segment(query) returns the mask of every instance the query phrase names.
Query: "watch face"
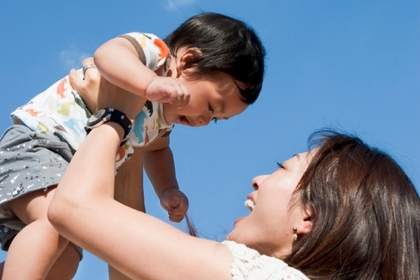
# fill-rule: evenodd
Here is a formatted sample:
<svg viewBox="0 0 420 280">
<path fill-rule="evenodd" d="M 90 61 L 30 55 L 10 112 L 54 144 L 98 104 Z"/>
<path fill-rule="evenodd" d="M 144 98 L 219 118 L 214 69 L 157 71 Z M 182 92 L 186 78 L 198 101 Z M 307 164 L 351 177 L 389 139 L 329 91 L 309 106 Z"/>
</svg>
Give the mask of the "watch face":
<svg viewBox="0 0 420 280">
<path fill-rule="evenodd" d="M 104 117 L 108 114 L 108 109 L 106 108 L 104 108 L 99 110 L 93 114 L 91 116 L 88 120 L 87 125 L 89 127 L 93 127 L 102 121 Z"/>
</svg>

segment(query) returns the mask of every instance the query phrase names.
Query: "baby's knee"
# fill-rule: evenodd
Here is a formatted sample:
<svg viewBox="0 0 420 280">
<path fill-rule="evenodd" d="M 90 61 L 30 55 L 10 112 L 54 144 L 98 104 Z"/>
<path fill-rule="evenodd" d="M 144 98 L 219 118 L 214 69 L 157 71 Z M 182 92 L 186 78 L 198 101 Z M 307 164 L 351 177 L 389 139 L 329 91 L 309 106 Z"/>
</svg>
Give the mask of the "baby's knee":
<svg viewBox="0 0 420 280">
<path fill-rule="evenodd" d="M 46 280 L 54 280 L 56 279 L 69 280 L 73 279 L 77 271 L 79 263 L 82 257 L 81 252 L 78 247 L 77 249 L 73 244 L 69 243 L 64 250 L 52 267 L 47 275 Z"/>
<path fill-rule="evenodd" d="M 22 221 L 26 224 L 29 224 L 35 221 L 45 219 L 47 218 L 47 213 L 49 205 L 53 196 L 55 192 L 56 186 L 51 186 L 45 190 L 39 190 L 24 194 L 14 199 L 7 202 L 7 205 L 14 214 Z"/>
</svg>

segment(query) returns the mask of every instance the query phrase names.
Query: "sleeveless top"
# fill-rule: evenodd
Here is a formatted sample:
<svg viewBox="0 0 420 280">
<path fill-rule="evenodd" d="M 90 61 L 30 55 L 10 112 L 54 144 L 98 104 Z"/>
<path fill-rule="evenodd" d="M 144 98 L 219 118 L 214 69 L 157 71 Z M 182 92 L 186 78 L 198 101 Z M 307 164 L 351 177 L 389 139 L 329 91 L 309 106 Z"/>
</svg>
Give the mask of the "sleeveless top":
<svg viewBox="0 0 420 280">
<path fill-rule="evenodd" d="M 58 137 L 69 145 L 74 153 L 78 148 L 87 135 L 84 129 L 87 120 L 91 114 L 87 108 L 83 100 L 70 84 L 68 76 L 66 76 L 33 98 L 26 104 L 16 109 L 11 115 L 14 124 L 24 124 L 32 130 L 47 135 L 54 135 Z M 171 130 L 174 126 L 165 122 L 163 115 L 163 107 L 161 103 L 147 101 L 143 109 L 135 119 L 134 127 L 129 135 L 129 139 L 120 148 L 116 160 L 117 168 L 132 155 L 134 151 L 133 147 L 141 147 L 148 144 L 161 135 Z M 133 32 L 124 35 L 123 37 L 133 39 L 136 44 L 136 50 L 139 46 L 142 50 L 143 58 L 147 67 L 155 72 L 158 68 L 163 68 L 163 76 L 166 76 L 168 67 L 167 66 L 170 62 L 170 54 L 169 49 L 163 41 L 153 34 Z M 83 75 L 81 68 L 77 72 L 82 79 Z"/>
</svg>

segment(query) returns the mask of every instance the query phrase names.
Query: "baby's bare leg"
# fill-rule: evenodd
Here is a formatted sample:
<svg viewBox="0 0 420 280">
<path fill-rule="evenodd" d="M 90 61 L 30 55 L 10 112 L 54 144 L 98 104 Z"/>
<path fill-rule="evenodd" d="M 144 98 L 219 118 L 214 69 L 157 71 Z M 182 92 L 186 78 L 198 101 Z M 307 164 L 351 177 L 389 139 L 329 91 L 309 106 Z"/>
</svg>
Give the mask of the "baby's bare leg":
<svg viewBox="0 0 420 280">
<path fill-rule="evenodd" d="M 73 245 L 69 243 L 59 257 L 50 270 L 45 280 L 58 280 L 56 279 L 65 280 L 71 280 L 75 276 L 80 260 L 80 255 Z"/>
<path fill-rule="evenodd" d="M 53 266 L 50 270 L 45 280 L 58 280 L 56 279 L 65 280 L 72 280 L 75 275 L 78 267 L 80 256 L 79 252 L 75 248 L 72 244 L 68 244 L 67 246 Z M 4 262 L 0 262 L 0 280 L 3 272 Z"/>
<path fill-rule="evenodd" d="M 118 201 L 130 207 L 140 211 L 145 212 L 144 196 L 143 189 L 143 157 L 142 148 L 135 148 L 135 151 L 130 160 L 123 163 L 119 169 L 116 177 L 114 198 Z M 112 267 L 108 266 L 110 280 L 127 280 L 131 279 Z"/>
<path fill-rule="evenodd" d="M 2 280 L 13 279 L 45 279 L 50 270 L 59 258 L 60 255 L 69 243 L 65 238 L 61 237 L 55 229 L 49 222 L 47 216 L 47 209 L 55 191 L 55 186 L 46 192 L 41 191 L 36 191 L 25 195 L 9 202 L 10 207 L 17 216 L 27 225 L 16 235 L 9 248 L 4 267 Z M 71 252 L 67 255 L 62 256 L 69 259 L 62 269 L 63 274 L 68 275 L 67 267 L 73 267 L 74 275 L 79 259 L 79 255 L 73 254 Z M 61 275 L 54 279 L 65 279 Z M 60 269 L 56 270 L 59 274 Z"/>
</svg>

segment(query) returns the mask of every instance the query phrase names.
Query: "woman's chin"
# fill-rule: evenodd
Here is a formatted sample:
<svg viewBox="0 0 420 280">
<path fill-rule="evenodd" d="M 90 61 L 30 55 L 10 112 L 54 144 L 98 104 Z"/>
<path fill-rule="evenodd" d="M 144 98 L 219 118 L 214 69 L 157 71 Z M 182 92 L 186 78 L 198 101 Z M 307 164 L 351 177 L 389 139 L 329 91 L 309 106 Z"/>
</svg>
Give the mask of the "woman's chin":
<svg viewBox="0 0 420 280">
<path fill-rule="evenodd" d="M 246 217 L 241 217 L 237 219 L 234 221 L 234 227 L 241 221 Z"/>
</svg>

